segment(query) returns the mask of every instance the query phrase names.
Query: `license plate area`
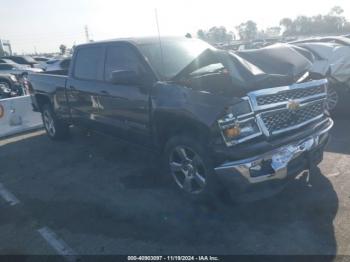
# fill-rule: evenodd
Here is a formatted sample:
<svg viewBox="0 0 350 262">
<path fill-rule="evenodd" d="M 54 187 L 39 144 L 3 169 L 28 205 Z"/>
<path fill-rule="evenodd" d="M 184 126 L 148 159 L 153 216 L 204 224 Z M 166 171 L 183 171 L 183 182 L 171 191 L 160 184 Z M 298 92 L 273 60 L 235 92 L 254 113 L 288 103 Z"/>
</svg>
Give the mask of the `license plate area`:
<svg viewBox="0 0 350 262">
<path fill-rule="evenodd" d="M 271 167 L 277 172 L 285 168 L 287 168 L 289 162 L 291 161 L 305 152 L 306 154 L 311 155 L 312 155 L 311 151 L 310 151 L 317 143 L 318 139 L 312 138 L 309 139 L 297 145 L 290 145 L 281 149 L 275 154 L 272 157 Z"/>
</svg>

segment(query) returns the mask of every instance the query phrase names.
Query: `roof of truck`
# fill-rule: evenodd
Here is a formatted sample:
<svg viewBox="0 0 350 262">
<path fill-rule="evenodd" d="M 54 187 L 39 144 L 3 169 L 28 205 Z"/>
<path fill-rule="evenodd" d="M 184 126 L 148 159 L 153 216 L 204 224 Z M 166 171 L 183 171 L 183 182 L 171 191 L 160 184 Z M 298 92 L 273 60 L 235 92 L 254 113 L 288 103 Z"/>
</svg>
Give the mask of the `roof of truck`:
<svg viewBox="0 0 350 262">
<path fill-rule="evenodd" d="M 122 38 L 114 39 L 99 41 L 88 43 L 78 45 L 77 47 L 100 44 L 106 43 L 123 42 L 128 42 L 133 43 L 137 45 L 144 44 L 156 43 L 160 41 L 158 36 L 152 36 L 150 37 L 144 37 L 126 38 Z M 176 40 L 180 41 L 193 40 L 198 40 L 195 38 L 189 38 L 178 36 L 167 36 L 165 37 L 160 37 L 161 42 L 162 41 L 172 41 Z"/>
</svg>

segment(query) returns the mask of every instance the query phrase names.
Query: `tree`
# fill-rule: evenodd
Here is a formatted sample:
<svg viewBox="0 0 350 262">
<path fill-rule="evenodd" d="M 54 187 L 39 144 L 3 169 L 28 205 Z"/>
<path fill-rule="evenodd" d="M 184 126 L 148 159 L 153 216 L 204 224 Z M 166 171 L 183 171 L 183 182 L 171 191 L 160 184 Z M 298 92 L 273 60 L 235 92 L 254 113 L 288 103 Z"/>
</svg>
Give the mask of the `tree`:
<svg viewBox="0 0 350 262">
<path fill-rule="evenodd" d="M 293 20 L 289 18 L 285 18 L 280 21 L 280 25 L 283 26 L 284 30 L 283 35 L 288 36 L 299 36 L 333 34 L 339 34 L 349 32 L 349 23 L 343 15 L 344 10 L 338 6 L 334 6 L 329 12 L 328 14 L 324 15 L 319 14 L 315 16 L 310 17 L 304 16 L 299 16 Z"/>
<path fill-rule="evenodd" d="M 205 34 L 204 30 L 200 29 L 197 31 L 197 37 L 202 40 L 206 41 L 207 40 L 206 33 Z"/>
<path fill-rule="evenodd" d="M 209 41 L 215 43 L 221 43 L 230 42 L 232 39 L 227 32 L 226 28 L 222 26 L 218 27 L 215 26 L 215 27 L 210 28 L 207 34 Z"/>
<path fill-rule="evenodd" d="M 293 29 L 293 20 L 289 18 L 283 18 L 280 22 L 280 26 L 282 26 L 284 30 L 283 31 L 283 35 L 289 36 L 287 35 L 292 35 L 294 30 Z"/>
<path fill-rule="evenodd" d="M 248 22 L 242 23 L 236 27 L 239 33 L 240 38 L 243 40 L 252 40 L 256 38 L 258 33 L 258 31 L 256 23 L 250 20 L 246 21 Z"/>
<path fill-rule="evenodd" d="M 306 16 L 299 16 L 293 21 L 295 31 L 299 34 L 297 35 L 309 35 L 311 34 L 313 29 L 313 25 L 310 18 Z"/>
<path fill-rule="evenodd" d="M 210 28 L 207 32 L 201 29 L 197 31 L 197 36 L 198 38 L 203 40 L 214 44 L 221 43 L 228 43 L 232 41 L 233 37 L 232 32 L 227 32 L 226 28 L 222 26 L 218 27 L 214 26 L 215 27 Z"/>
<path fill-rule="evenodd" d="M 63 56 L 66 52 L 67 48 L 64 44 L 62 44 L 59 46 L 60 52 Z"/>
<path fill-rule="evenodd" d="M 329 15 L 334 16 L 339 16 L 344 13 L 343 7 L 342 9 L 340 6 L 335 6 L 330 10 Z"/>
</svg>

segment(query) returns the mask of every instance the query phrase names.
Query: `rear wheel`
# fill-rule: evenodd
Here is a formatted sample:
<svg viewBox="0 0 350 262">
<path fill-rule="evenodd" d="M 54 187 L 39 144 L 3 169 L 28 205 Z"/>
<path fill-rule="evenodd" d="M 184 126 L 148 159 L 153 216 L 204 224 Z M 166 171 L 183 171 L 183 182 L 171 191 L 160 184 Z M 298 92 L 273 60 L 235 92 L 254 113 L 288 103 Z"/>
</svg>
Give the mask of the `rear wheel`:
<svg viewBox="0 0 350 262">
<path fill-rule="evenodd" d="M 69 126 L 57 118 L 50 105 L 46 104 L 45 104 L 42 109 L 42 116 L 44 127 L 48 136 L 53 140 L 61 140 L 66 139 L 69 135 Z"/>
</svg>

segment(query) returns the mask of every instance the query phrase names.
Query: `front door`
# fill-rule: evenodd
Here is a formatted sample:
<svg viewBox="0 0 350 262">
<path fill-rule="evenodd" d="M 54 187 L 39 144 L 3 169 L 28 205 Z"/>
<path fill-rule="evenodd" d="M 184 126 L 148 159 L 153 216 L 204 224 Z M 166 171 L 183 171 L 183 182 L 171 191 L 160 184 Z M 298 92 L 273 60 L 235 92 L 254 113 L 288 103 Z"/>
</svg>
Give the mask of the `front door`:
<svg viewBox="0 0 350 262">
<path fill-rule="evenodd" d="M 127 70 L 136 72 L 138 76 L 150 74 L 136 49 L 129 44 L 125 43 L 116 43 L 106 47 L 106 54 L 104 78 L 105 82 L 101 87 L 99 100 L 100 110 L 100 118 L 105 124 L 106 129 L 113 133 L 120 131 L 124 139 L 140 144 L 148 145 L 151 143 L 149 111 L 149 93 L 151 81 L 145 81 L 139 84 L 122 84 L 112 83 L 112 71 Z"/>
</svg>

